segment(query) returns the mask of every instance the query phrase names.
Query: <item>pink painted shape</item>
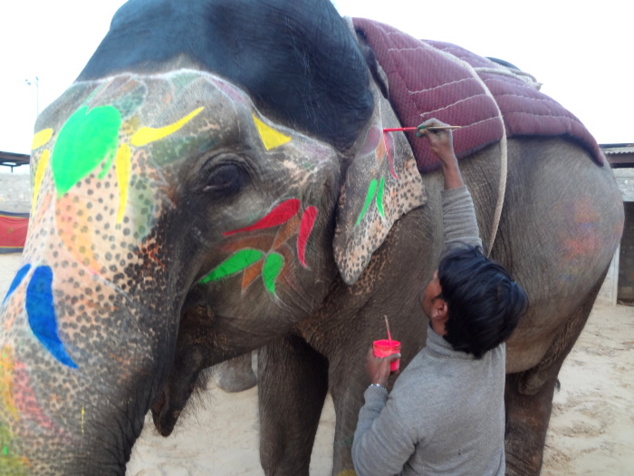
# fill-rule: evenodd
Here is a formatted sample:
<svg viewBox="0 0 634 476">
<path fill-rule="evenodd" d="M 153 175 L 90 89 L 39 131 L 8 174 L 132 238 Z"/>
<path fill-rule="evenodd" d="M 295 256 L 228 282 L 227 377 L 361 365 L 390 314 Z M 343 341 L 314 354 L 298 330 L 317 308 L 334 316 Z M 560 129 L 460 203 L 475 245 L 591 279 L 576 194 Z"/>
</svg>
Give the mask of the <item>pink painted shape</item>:
<svg viewBox="0 0 634 476">
<path fill-rule="evenodd" d="M 55 430 L 59 431 L 59 427 L 57 427 L 45 413 L 40 405 L 33 387 L 30 382 L 29 373 L 25 364 L 15 359 L 14 372 L 13 392 L 17 409 L 22 417 L 34 422 L 42 428 L 49 430 Z"/>
<path fill-rule="evenodd" d="M 307 267 L 305 259 L 305 252 L 307 243 L 314 226 L 318 211 L 316 207 L 312 206 L 305 210 L 301 220 L 299 232 L 298 234 L 297 245 L 298 258 L 303 267 Z"/>
<path fill-rule="evenodd" d="M 299 211 L 300 201 L 297 199 L 289 199 L 277 205 L 266 215 L 255 223 L 246 227 L 222 233 L 224 236 L 228 236 L 238 233 L 274 227 L 283 224 L 295 215 Z"/>
<path fill-rule="evenodd" d="M 363 145 L 360 150 L 359 155 L 366 155 L 371 153 L 376 150 L 379 145 L 381 138 L 381 133 L 380 129 L 376 126 L 372 126 L 368 131 Z"/>
<path fill-rule="evenodd" d="M 383 139 L 386 152 L 388 159 L 390 170 L 391 175 L 398 181 L 398 177 L 394 168 L 394 165 L 392 157 L 390 153 L 390 146 L 394 145 L 393 139 L 387 133 L 384 128 Z"/>
</svg>

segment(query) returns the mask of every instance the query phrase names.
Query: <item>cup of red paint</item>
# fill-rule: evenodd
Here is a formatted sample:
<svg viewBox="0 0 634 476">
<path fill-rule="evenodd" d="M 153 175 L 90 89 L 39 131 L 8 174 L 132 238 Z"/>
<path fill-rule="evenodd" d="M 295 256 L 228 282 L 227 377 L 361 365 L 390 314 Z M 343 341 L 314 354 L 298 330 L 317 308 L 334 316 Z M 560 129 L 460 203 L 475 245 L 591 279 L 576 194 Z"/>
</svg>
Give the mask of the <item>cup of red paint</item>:
<svg viewBox="0 0 634 476">
<path fill-rule="evenodd" d="M 382 358 L 396 353 L 400 353 L 401 345 L 400 341 L 389 339 L 382 339 L 380 340 L 375 340 L 373 343 L 373 354 L 375 357 Z M 399 369 L 400 363 L 400 359 L 395 359 L 390 364 L 390 370 L 393 372 Z"/>
</svg>

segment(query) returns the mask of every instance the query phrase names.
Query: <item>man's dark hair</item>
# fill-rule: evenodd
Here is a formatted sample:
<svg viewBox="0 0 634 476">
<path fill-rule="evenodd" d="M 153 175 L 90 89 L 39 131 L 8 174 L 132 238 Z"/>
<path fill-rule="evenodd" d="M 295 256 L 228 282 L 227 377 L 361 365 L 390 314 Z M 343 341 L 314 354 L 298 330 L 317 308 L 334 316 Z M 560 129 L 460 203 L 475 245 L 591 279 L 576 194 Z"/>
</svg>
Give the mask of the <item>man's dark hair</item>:
<svg viewBox="0 0 634 476">
<path fill-rule="evenodd" d="M 486 258 L 479 247 L 463 245 L 455 248 L 442 258 L 438 270 L 438 277 L 442 292 L 441 298 L 448 304 L 448 319 L 445 325 L 446 333 L 444 337 L 455 350 L 467 352 L 479 359 L 487 352 L 508 339 L 516 327 L 520 316 L 526 311 L 528 299 L 523 289 L 516 283 L 502 266 Z"/>
</svg>

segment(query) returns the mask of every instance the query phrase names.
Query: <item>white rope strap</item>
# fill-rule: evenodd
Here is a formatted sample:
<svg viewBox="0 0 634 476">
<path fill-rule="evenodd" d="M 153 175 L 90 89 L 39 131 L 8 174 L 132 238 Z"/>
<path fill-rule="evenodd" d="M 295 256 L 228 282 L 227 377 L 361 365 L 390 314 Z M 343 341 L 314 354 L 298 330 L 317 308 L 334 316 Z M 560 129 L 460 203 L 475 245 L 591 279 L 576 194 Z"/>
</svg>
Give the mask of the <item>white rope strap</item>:
<svg viewBox="0 0 634 476">
<path fill-rule="evenodd" d="M 505 197 L 508 169 L 508 160 L 507 135 L 502 113 L 495 98 L 475 69 L 467 62 L 443 50 L 436 49 L 452 61 L 461 65 L 468 70 L 475 80 L 480 83 L 487 96 L 489 96 L 496 108 L 498 113 L 498 117 L 502 128 L 502 137 L 500 141 L 500 175 L 498 187 L 498 196 L 491 226 L 489 242 L 486 252 L 487 256 L 491 254 L 498 230 Z"/>
</svg>

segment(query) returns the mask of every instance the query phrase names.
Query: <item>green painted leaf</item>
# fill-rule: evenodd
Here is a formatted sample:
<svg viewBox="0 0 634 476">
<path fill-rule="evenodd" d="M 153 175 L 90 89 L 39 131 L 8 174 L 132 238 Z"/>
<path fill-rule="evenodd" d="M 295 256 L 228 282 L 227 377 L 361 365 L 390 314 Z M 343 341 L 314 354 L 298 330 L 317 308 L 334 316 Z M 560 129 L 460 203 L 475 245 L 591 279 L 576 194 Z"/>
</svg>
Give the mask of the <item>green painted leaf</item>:
<svg viewBox="0 0 634 476">
<path fill-rule="evenodd" d="M 260 260 L 264 255 L 263 251 L 252 249 L 244 249 L 235 253 L 221 263 L 210 272 L 199 280 L 198 282 L 203 284 L 212 281 L 216 281 L 243 270 L 244 269 Z"/>
<path fill-rule="evenodd" d="M 385 188 L 385 179 L 383 176 L 380 181 L 378 190 L 376 198 L 377 207 L 380 214 L 383 218 L 385 218 L 384 207 L 384 201 L 383 203 Z"/>
<path fill-rule="evenodd" d="M 88 106 L 82 106 L 66 122 L 60 131 L 52 152 L 51 165 L 54 180 L 57 190 L 58 196 L 65 194 L 75 185 L 94 170 L 99 164 L 108 159 L 107 165 L 111 165 L 111 159 L 115 155 L 118 144 L 118 136 L 121 123 L 121 114 L 114 106 L 100 106 L 89 110 Z"/>
<path fill-rule="evenodd" d="M 262 271 L 262 277 L 266 288 L 271 294 L 275 294 L 275 287 L 276 281 L 284 265 L 284 257 L 278 253 L 271 253 L 266 257 Z"/>
<path fill-rule="evenodd" d="M 366 196 L 365 203 L 361 212 L 355 224 L 356 227 L 361 221 L 365 215 L 373 199 L 374 199 L 377 187 L 377 183 L 376 179 L 372 179 L 372 181 L 370 182 Z"/>
</svg>

